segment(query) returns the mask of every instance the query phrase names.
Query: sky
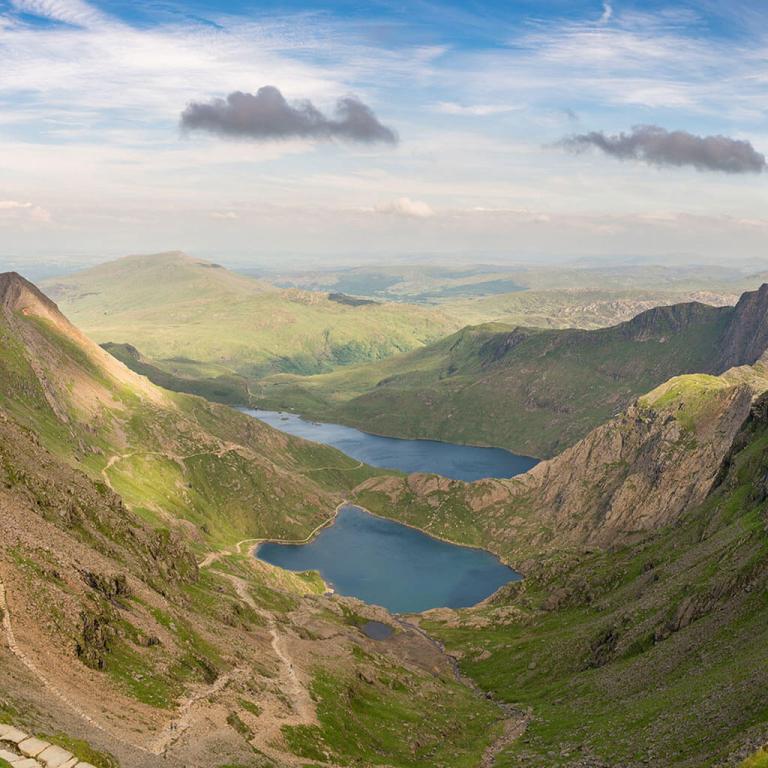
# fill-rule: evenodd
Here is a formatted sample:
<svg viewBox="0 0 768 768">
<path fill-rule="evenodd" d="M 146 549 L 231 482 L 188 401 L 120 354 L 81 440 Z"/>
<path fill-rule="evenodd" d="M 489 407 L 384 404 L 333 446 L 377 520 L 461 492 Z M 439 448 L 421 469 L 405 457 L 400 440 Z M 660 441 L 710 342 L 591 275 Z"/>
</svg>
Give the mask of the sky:
<svg viewBox="0 0 768 768">
<path fill-rule="evenodd" d="M 314 265 L 415 258 L 544 262 L 588 256 L 722 262 L 764 257 L 768 222 L 765 154 L 768 150 L 768 8 L 751 1 L 570 0 L 315 2 L 44 0 L 0 0 L 0 259 L 64 263 L 175 249 L 241 264 L 305 261 Z"/>
</svg>

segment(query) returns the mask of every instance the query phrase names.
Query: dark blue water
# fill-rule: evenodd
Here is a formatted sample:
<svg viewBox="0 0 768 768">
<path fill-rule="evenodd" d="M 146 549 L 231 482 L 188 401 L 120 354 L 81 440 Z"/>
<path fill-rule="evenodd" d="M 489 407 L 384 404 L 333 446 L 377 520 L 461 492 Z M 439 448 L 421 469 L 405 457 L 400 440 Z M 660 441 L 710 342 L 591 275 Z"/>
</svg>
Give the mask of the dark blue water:
<svg viewBox="0 0 768 768">
<path fill-rule="evenodd" d="M 256 556 L 270 563 L 292 571 L 316 570 L 340 594 L 355 597 L 398 613 L 419 612 L 438 607 L 460 608 L 473 605 L 487 597 L 508 582 L 521 577 L 488 551 L 458 546 L 440 541 L 407 526 L 371 515 L 353 504 L 341 508 L 333 525 L 324 529 L 308 544 L 290 545 L 265 542 L 258 547 Z"/>
<path fill-rule="evenodd" d="M 371 620 L 363 624 L 360 628 L 365 635 L 372 639 L 381 641 L 388 639 L 394 634 L 394 630 L 392 626 L 382 622 Z"/>
<path fill-rule="evenodd" d="M 280 430 L 303 438 L 335 447 L 350 456 L 373 466 L 404 471 L 435 473 L 450 478 L 471 481 L 490 477 L 507 478 L 526 472 L 538 462 L 534 458 L 517 455 L 503 449 L 470 446 L 427 440 L 400 439 L 369 434 L 351 427 L 334 424 L 308 421 L 295 414 L 261 410 L 242 409 L 246 412 Z"/>
</svg>

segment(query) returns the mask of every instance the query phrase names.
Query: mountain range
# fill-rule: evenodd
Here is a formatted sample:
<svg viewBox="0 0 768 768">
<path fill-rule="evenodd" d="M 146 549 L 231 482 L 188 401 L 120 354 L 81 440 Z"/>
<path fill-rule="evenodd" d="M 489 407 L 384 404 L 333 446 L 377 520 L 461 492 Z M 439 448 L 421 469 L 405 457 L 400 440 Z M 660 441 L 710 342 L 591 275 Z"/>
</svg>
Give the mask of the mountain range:
<svg viewBox="0 0 768 768">
<path fill-rule="evenodd" d="M 295 409 L 319 419 L 346 423 L 374 433 L 499 446 L 524 454 L 547 457 L 555 455 L 622 410 L 637 397 L 676 375 L 696 372 L 718 374 L 733 366 L 755 363 L 767 343 L 768 285 L 742 295 L 736 306 L 715 307 L 694 302 L 650 309 L 619 325 L 600 329 L 539 329 L 488 324 L 465 329 L 421 349 L 376 363 L 312 377 L 270 376 L 252 386 L 253 401 L 266 407 Z"/>
<path fill-rule="evenodd" d="M 11 723 L 100 767 L 177 765 L 224 768 L 310 765 L 617 768 L 734 766 L 768 742 L 764 693 L 768 688 L 768 521 L 768 370 L 765 359 L 768 288 L 745 295 L 733 309 L 692 304 L 655 310 L 609 330 L 566 333 L 490 328 L 460 332 L 439 353 L 476 374 L 478 391 L 524 349 L 528 366 L 549 359 L 566 381 L 571 356 L 609 351 L 627 367 L 622 396 L 561 453 L 517 478 L 464 483 L 432 475 L 401 475 L 367 467 L 332 449 L 285 435 L 239 412 L 194 396 L 165 390 L 124 366 L 70 323 L 51 300 L 17 274 L 0 275 L 0 723 Z M 317 574 L 283 572 L 249 556 L 248 542 L 262 537 L 300 540 L 327 521 L 342 498 L 449 540 L 487 547 L 525 575 L 476 607 L 401 618 L 351 599 L 327 595 Z M 375 643 L 359 630 L 371 618 L 399 628 L 393 642 Z M 425 382 L 434 382 L 434 367 L 424 364 Z"/>
</svg>

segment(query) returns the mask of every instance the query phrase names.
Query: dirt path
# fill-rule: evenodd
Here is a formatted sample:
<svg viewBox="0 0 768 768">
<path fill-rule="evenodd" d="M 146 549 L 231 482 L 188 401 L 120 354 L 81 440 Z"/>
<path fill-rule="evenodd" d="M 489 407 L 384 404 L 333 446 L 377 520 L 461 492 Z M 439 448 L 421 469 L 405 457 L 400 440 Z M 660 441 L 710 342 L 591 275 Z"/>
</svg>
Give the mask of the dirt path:
<svg viewBox="0 0 768 768">
<path fill-rule="evenodd" d="M 301 766 L 306 764 L 306 760 L 279 749 L 276 745 L 282 737 L 282 726 L 312 725 L 317 723 L 314 704 L 310 696 L 308 682 L 302 681 L 285 642 L 285 635 L 281 633 L 276 620 L 270 612 L 262 610 L 255 602 L 249 592 L 245 581 L 233 575 L 226 575 L 233 585 L 238 595 L 243 602 L 265 619 L 271 638 L 271 646 L 279 662 L 279 669 L 276 681 L 278 690 L 285 698 L 291 710 L 286 712 L 279 699 L 265 700 L 258 722 L 258 729 L 252 742 L 263 752 L 281 764 L 288 763 L 292 765 Z"/>
<path fill-rule="evenodd" d="M 504 702 L 500 702 L 481 689 L 474 680 L 463 674 L 457 660 L 447 652 L 444 645 L 416 624 L 399 617 L 394 618 L 406 631 L 413 631 L 421 636 L 440 652 L 449 662 L 456 680 L 469 688 L 480 698 L 491 701 L 500 709 L 504 716 L 502 733 L 485 751 L 478 768 L 494 768 L 498 755 L 524 733 L 532 716 L 530 712 L 524 712 Z"/>
<path fill-rule="evenodd" d="M 284 724 L 311 724 L 316 722 L 314 705 L 308 691 L 308 686 L 300 680 L 289 652 L 285 644 L 284 637 L 280 632 L 273 614 L 262 610 L 258 607 L 248 591 L 246 582 L 235 576 L 228 576 L 241 600 L 265 619 L 271 636 L 271 645 L 280 662 L 280 669 L 279 678 L 281 690 L 287 695 L 296 714 L 290 723 L 286 720 Z"/>
<path fill-rule="evenodd" d="M 249 669 L 242 667 L 238 667 L 220 676 L 210 686 L 190 694 L 177 709 L 176 717 L 168 723 L 155 740 L 150 744 L 149 751 L 157 755 L 165 754 L 168 749 L 193 725 L 193 716 L 198 705 L 205 704 L 209 698 L 221 691 L 233 680 L 242 675 L 250 673 Z"/>
<path fill-rule="evenodd" d="M 178 462 L 182 462 L 188 459 L 200 456 L 211 455 L 220 457 L 229 452 L 237 450 L 238 446 L 233 443 L 222 443 L 217 450 L 201 451 L 186 455 L 176 455 L 167 451 L 133 451 L 120 454 L 112 454 L 109 458 L 105 466 L 101 469 L 101 474 L 108 487 L 115 492 L 108 475 L 108 471 L 116 462 L 135 456 L 160 456 Z"/>
<path fill-rule="evenodd" d="M 479 768 L 494 768 L 498 755 L 508 746 L 518 739 L 525 731 L 532 717 L 530 712 L 526 713 L 515 710 L 507 705 L 500 704 L 500 706 L 507 716 L 504 722 L 503 733 L 486 750 L 480 763 Z"/>
<path fill-rule="evenodd" d="M 254 545 L 267 541 L 280 544 L 288 544 L 297 545 L 304 544 L 310 541 L 319 531 L 328 526 L 334 521 L 341 507 L 350 502 L 344 500 L 337 505 L 333 513 L 329 518 L 318 525 L 303 539 L 247 538 L 240 541 L 234 545 L 220 550 L 208 553 L 198 564 L 198 568 L 203 568 L 208 567 L 223 557 L 234 554 L 241 554 L 241 549 L 244 544 L 251 543 Z"/>
<path fill-rule="evenodd" d="M 98 730 L 131 749 L 137 749 L 143 752 L 148 751 L 145 747 L 125 739 L 104 727 L 82 709 L 65 694 L 53 685 L 45 675 L 32 660 L 19 646 L 16 640 L 12 625 L 11 613 L 8 604 L 5 584 L 0 579 L 0 613 L 2 613 L 2 626 L 6 644 L 9 650 L 40 683 L 45 690 L 59 700 L 76 715 Z"/>
<path fill-rule="evenodd" d="M 359 461 L 358 465 L 351 467 L 341 467 L 327 466 L 310 468 L 305 470 L 305 472 L 314 472 L 327 470 L 344 471 L 353 471 L 364 467 L 365 466 L 363 461 Z"/>
</svg>

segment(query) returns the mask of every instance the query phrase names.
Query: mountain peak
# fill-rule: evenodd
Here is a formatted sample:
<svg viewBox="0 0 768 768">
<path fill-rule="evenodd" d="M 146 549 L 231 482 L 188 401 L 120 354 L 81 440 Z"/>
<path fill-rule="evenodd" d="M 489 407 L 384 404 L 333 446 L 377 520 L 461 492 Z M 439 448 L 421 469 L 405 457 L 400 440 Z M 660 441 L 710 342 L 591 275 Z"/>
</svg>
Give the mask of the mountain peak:
<svg viewBox="0 0 768 768">
<path fill-rule="evenodd" d="M 5 309 L 13 311 L 21 311 L 28 314 L 62 317 L 57 305 L 32 283 L 17 272 L 0 273 L 0 305 Z"/>
</svg>

